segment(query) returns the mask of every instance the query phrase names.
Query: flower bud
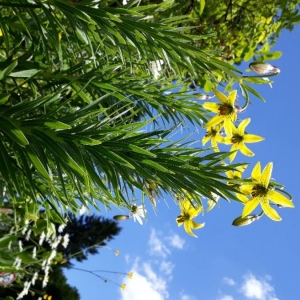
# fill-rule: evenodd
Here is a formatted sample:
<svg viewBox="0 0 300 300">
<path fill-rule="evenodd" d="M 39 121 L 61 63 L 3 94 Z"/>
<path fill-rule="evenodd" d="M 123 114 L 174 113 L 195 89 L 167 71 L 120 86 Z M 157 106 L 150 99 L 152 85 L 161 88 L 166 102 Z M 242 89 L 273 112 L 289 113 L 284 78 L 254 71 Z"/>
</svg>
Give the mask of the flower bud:
<svg viewBox="0 0 300 300">
<path fill-rule="evenodd" d="M 233 221 L 232 225 L 237 226 L 245 226 L 250 224 L 255 221 L 259 219 L 260 217 L 256 215 L 249 215 L 245 217 L 241 217 L 241 216 L 237 218 Z"/>
<path fill-rule="evenodd" d="M 253 62 L 249 64 L 249 68 L 256 73 L 261 74 L 271 74 L 280 73 L 280 69 L 268 63 L 258 62 Z"/>
<path fill-rule="evenodd" d="M 127 215 L 116 215 L 112 218 L 115 220 L 120 221 L 125 220 L 131 218 Z"/>
</svg>

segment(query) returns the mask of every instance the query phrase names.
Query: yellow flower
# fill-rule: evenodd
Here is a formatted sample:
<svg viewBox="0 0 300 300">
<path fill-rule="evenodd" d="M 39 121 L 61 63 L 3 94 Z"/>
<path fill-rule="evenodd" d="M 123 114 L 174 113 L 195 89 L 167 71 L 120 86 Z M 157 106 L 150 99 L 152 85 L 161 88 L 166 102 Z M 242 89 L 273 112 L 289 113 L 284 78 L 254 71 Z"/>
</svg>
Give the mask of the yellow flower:
<svg viewBox="0 0 300 300">
<path fill-rule="evenodd" d="M 245 170 L 247 167 L 247 165 L 241 165 L 236 168 L 236 171 L 227 171 L 225 172 L 228 178 L 234 180 L 238 180 L 242 178 L 242 175 Z M 237 197 L 240 201 L 244 203 L 248 201 L 248 198 L 243 194 L 239 193 L 235 193 Z M 227 184 L 239 190 L 240 188 L 240 184 L 231 182 L 229 181 Z"/>
<path fill-rule="evenodd" d="M 193 221 L 192 219 L 199 215 L 202 210 L 202 206 L 193 206 L 190 201 L 190 200 L 186 199 L 180 201 L 180 210 L 181 214 L 176 219 L 178 226 L 180 226 L 184 224 L 184 228 L 186 232 L 190 235 L 194 237 L 198 237 L 192 232 L 192 229 L 199 229 L 203 227 L 204 227 L 205 223 L 199 224 Z"/>
<path fill-rule="evenodd" d="M 205 128 L 210 128 L 215 126 L 223 122 L 225 133 L 231 137 L 232 129 L 231 123 L 236 121 L 237 117 L 237 107 L 234 105 L 237 92 L 236 90 L 230 92 L 227 97 L 219 91 L 214 89 L 213 91 L 216 96 L 220 101 L 222 103 L 218 103 L 204 102 L 203 107 L 218 114 L 215 116 L 206 123 Z"/>
<path fill-rule="evenodd" d="M 268 163 L 262 173 L 260 162 L 255 165 L 251 175 L 252 179 L 252 183 L 245 185 L 241 186 L 241 191 L 246 195 L 250 195 L 253 197 L 246 202 L 242 214 L 242 218 L 246 217 L 260 204 L 265 214 L 271 219 L 275 221 L 279 221 L 282 219 L 278 214 L 275 209 L 270 206 L 269 200 L 284 207 L 289 207 L 293 208 L 294 204 L 290 200 L 280 193 L 275 190 L 269 185 L 273 166 L 273 163 Z"/>
<path fill-rule="evenodd" d="M 219 152 L 219 149 L 217 143 L 224 143 L 224 137 L 221 136 L 220 133 L 222 126 L 223 125 L 218 125 L 209 129 L 208 128 L 205 136 L 204 136 L 202 140 L 202 144 L 203 146 L 210 140 L 211 140 L 211 144 L 215 152 Z"/>
<path fill-rule="evenodd" d="M 116 256 L 118 256 L 120 252 L 119 250 L 116 250 L 115 253 Z"/>
<path fill-rule="evenodd" d="M 230 136 L 225 137 L 224 140 L 225 144 L 233 144 L 230 150 L 231 151 L 235 151 L 229 157 L 230 162 L 232 162 L 236 156 L 237 150 L 240 150 L 242 154 L 246 155 L 247 156 L 254 156 L 254 153 L 244 144 L 247 143 L 255 143 L 264 140 L 264 138 L 256 135 L 250 134 L 245 134 L 245 130 L 246 126 L 250 123 L 251 119 L 249 118 L 242 121 L 236 129 L 235 125 L 231 124 L 232 128 L 232 135 Z"/>
<path fill-rule="evenodd" d="M 128 272 L 128 278 L 131 279 L 132 279 L 133 273 L 134 272 L 130 272 L 129 274 Z"/>
<path fill-rule="evenodd" d="M 126 284 L 122 284 L 120 287 L 122 291 L 124 291 L 126 287 Z"/>
</svg>

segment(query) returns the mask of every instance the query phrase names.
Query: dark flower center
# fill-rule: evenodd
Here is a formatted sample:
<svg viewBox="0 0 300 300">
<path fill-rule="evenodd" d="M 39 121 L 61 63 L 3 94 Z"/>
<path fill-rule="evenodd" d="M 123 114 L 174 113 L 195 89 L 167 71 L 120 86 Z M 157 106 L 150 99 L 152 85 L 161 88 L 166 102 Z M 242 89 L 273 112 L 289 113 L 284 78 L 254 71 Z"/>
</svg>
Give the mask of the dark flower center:
<svg viewBox="0 0 300 300">
<path fill-rule="evenodd" d="M 233 111 L 233 107 L 226 104 L 222 104 L 224 105 L 221 105 L 218 109 L 220 113 L 218 114 L 221 115 L 230 115 Z"/>
<path fill-rule="evenodd" d="M 251 197 L 258 197 L 265 196 L 267 193 L 268 191 L 269 190 L 264 187 L 260 185 L 255 185 L 252 189 L 251 195 L 253 196 Z"/>
<path fill-rule="evenodd" d="M 243 141 L 243 136 L 241 136 L 236 134 L 231 137 L 231 142 L 234 143 L 238 143 Z"/>
</svg>

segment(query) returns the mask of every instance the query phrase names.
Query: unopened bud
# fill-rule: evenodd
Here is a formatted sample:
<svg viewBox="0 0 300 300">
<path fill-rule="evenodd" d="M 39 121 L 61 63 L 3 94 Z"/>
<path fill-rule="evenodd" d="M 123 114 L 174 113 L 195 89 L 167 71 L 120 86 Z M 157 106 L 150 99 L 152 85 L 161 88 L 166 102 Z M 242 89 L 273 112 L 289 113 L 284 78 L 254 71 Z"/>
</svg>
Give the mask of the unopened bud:
<svg viewBox="0 0 300 300">
<path fill-rule="evenodd" d="M 245 217 L 241 217 L 241 216 L 237 218 L 233 221 L 232 225 L 237 226 L 245 226 L 250 224 L 255 221 L 259 219 L 260 217 L 256 215 L 249 215 Z"/>
<path fill-rule="evenodd" d="M 256 73 L 261 74 L 271 74 L 280 73 L 280 69 L 268 63 L 258 62 L 253 62 L 249 64 L 249 68 Z"/>
<path fill-rule="evenodd" d="M 127 215 L 116 215 L 112 218 L 115 220 L 120 221 L 125 220 L 131 218 Z"/>
</svg>

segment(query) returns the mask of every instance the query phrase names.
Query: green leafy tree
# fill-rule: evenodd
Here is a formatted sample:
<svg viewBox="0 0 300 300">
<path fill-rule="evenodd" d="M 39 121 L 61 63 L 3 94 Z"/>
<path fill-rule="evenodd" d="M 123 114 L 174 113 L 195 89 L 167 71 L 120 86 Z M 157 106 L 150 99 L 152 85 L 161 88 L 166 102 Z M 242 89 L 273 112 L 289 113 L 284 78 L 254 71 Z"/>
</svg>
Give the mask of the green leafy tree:
<svg viewBox="0 0 300 300">
<path fill-rule="evenodd" d="M 281 32 L 285 29 L 292 30 L 296 24 L 300 22 L 299 10 L 300 4 L 299 0 L 277 0 L 273 1 L 255 0 L 218 0 L 214 1 L 196 0 L 182 1 L 142 0 L 143 4 L 153 5 L 163 3 L 166 9 L 160 10 L 156 13 L 159 18 L 164 18 L 187 15 L 190 19 L 182 25 L 189 26 L 185 29 L 191 34 L 199 36 L 199 40 L 194 43 L 201 49 L 210 49 L 219 52 L 221 58 L 227 61 L 239 63 L 244 60 L 248 61 L 255 56 L 259 61 L 278 59 L 282 53 L 278 52 L 271 52 L 271 48 L 275 43 Z M 110 3 L 115 3 L 115 1 L 106 1 Z M 210 38 L 200 38 L 206 36 Z"/>
</svg>

